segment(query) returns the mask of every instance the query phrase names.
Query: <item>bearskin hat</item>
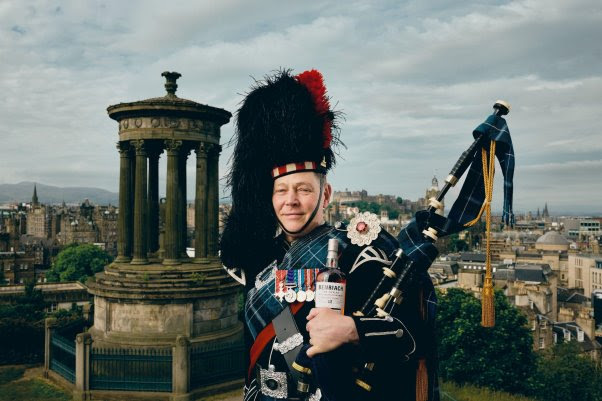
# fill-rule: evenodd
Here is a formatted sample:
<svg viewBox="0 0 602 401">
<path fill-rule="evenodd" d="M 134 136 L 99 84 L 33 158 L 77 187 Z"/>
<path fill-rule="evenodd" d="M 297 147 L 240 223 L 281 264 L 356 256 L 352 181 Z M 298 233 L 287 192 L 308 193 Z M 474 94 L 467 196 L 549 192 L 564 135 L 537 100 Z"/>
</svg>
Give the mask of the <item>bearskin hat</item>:
<svg viewBox="0 0 602 401">
<path fill-rule="evenodd" d="M 278 225 L 272 206 L 273 176 L 278 167 L 293 166 L 288 172 L 312 170 L 325 173 L 335 164 L 335 156 L 333 150 L 339 143 L 336 121 L 337 114 L 331 110 L 322 76 L 317 70 L 310 70 L 293 77 L 290 70 L 282 70 L 255 83 L 237 111 L 237 120 L 234 139 L 234 147 L 228 181 L 231 192 L 232 208 L 227 218 L 220 242 L 221 258 L 227 268 L 240 268 L 251 278 L 273 259 L 274 238 Z"/>
</svg>

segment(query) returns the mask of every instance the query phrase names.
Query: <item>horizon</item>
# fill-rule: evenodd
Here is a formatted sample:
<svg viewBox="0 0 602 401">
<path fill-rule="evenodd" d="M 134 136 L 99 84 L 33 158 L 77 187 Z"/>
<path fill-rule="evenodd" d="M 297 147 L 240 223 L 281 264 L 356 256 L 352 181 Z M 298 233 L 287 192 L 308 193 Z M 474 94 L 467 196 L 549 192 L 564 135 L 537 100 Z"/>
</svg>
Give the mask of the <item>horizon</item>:
<svg viewBox="0 0 602 401">
<path fill-rule="evenodd" d="M 589 217 L 594 218 L 602 217 L 602 211 L 587 211 L 583 212 L 567 210 L 554 211 L 553 206 L 551 211 L 549 212 L 551 217 L 581 217 L 585 218 Z M 12 184 L 0 183 L 0 185 L 9 185 L 32 184 L 32 190 L 34 184 L 62 189 L 67 189 L 71 188 L 78 189 L 90 189 L 106 191 L 117 196 L 120 193 L 97 187 L 81 187 L 77 186 L 71 187 L 63 187 L 30 181 L 20 181 L 22 182 Z M 43 202 L 44 195 L 38 191 L 38 197 L 41 203 L 53 206 L 61 204 L 63 202 Z M 514 210 L 515 215 L 525 215 L 529 213 L 536 213 L 537 207 L 532 210 Z M 375 196 L 379 195 L 399 197 L 405 198 L 399 194 L 371 193 L 368 190 L 368 196 Z M 15 202 L 28 204 L 31 200 L 24 200 L 18 201 L 6 201 L 3 203 L 0 202 L 0 206 L 10 205 Z M 346 189 L 340 190 L 333 187 L 333 192 L 357 192 L 365 190 L 363 189 Z M 228 197 L 222 197 L 219 201 L 220 204 L 231 204 L 231 199 Z M 68 205 L 74 206 L 90 198 L 84 198 L 78 201 L 64 202 Z M 492 208 L 492 215 L 502 215 L 501 207 L 497 209 Z M 118 207 L 118 204 L 104 203 L 95 203 L 95 205 L 102 206 L 106 206 L 110 205 Z M 194 198 L 189 198 L 186 203 L 194 203 Z M 407 198 L 414 202 L 418 199 Z M 449 206 L 446 206 L 446 214 L 449 210 Z M 543 206 L 539 206 L 540 210 L 543 211 Z M 547 208 L 551 208 L 550 203 Z M 163 193 L 160 197 L 164 197 Z"/>
</svg>

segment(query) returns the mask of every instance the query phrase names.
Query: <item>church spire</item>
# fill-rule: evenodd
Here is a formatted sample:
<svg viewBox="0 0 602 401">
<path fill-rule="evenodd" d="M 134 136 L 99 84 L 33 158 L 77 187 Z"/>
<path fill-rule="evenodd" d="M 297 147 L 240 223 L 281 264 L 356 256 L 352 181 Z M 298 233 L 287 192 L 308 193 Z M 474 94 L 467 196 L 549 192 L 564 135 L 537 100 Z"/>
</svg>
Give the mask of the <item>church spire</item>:
<svg viewBox="0 0 602 401">
<path fill-rule="evenodd" d="M 38 206 L 39 202 L 38 203 L 37 188 L 35 182 L 34 185 L 34 189 L 32 199 L 32 206 Z"/>
<path fill-rule="evenodd" d="M 543 216 L 544 218 L 549 217 L 549 214 L 547 202 L 546 201 L 543 211 Z"/>
<path fill-rule="evenodd" d="M 432 183 L 432 188 L 433 188 L 438 190 L 439 188 L 438 180 L 436 176 L 433 176 Z"/>
</svg>

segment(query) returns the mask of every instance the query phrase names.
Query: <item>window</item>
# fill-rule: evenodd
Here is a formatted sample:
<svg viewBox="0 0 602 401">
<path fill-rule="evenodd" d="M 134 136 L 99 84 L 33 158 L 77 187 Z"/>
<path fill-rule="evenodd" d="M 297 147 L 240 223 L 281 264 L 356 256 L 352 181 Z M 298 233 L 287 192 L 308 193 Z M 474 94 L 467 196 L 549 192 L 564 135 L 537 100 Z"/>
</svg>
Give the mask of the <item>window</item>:
<svg viewBox="0 0 602 401">
<path fill-rule="evenodd" d="M 545 347 L 545 341 L 543 337 L 540 337 L 539 340 L 539 349 L 544 349 Z"/>
</svg>

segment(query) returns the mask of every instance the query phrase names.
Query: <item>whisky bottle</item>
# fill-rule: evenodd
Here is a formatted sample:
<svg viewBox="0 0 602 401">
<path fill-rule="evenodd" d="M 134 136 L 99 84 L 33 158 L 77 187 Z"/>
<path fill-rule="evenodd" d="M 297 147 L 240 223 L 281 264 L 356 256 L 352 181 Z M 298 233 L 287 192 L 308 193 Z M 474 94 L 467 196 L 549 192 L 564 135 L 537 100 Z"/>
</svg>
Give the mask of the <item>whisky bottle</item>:
<svg viewBox="0 0 602 401">
<path fill-rule="evenodd" d="M 315 284 L 316 291 L 315 296 L 315 307 L 327 307 L 339 311 L 344 315 L 346 282 L 346 276 L 338 267 L 338 246 L 339 244 L 337 239 L 329 239 L 328 244 L 328 250 L 326 262 L 326 268 L 320 271 L 316 277 Z"/>
</svg>

